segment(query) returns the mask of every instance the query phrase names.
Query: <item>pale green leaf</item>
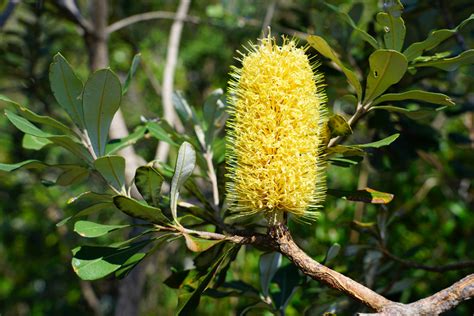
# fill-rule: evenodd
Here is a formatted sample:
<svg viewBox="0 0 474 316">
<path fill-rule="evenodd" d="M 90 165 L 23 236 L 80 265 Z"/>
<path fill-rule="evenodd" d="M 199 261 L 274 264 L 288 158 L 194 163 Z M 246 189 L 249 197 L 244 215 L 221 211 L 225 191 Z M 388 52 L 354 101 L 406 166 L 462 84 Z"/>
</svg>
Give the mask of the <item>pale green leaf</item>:
<svg viewBox="0 0 474 316">
<path fill-rule="evenodd" d="M 192 145 L 187 142 L 184 142 L 179 149 L 174 173 L 171 184 L 170 199 L 170 206 L 173 218 L 176 222 L 177 218 L 177 205 L 179 196 L 179 192 L 184 183 L 191 175 L 194 169 L 196 161 L 196 154 L 194 150 Z"/>
<path fill-rule="evenodd" d="M 403 47 L 406 32 L 406 28 L 403 19 L 400 17 L 394 17 L 393 15 L 383 12 L 379 12 L 376 17 L 378 23 L 383 27 L 385 48 L 392 49 L 397 51 L 401 51 Z"/>
<path fill-rule="evenodd" d="M 341 70 L 345 75 L 348 81 L 356 91 L 356 93 L 360 101 L 362 95 L 362 88 L 360 83 L 357 77 L 353 71 L 343 65 L 343 64 L 340 60 L 337 55 L 334 51 L 329 45 L 322 37 L 312 35 L 307 38 L 308 43 L 322 55 L 327 58 L 328 58 L 340 67 Z"/>
<path fill-rule="evenodd" d="M 404 55 L 394 50 L 381 50 L 376 51 L 370 55 L 369 59 L 370 71 L 367 80 L 367 85 L 365 99 L 365 103 L 370 102 L 383 93 L 392 85 L 399 82 L 404 75 L 407 69 L 407 61 Z"/>
<path fill-rule="evenodd" d="M 332 137 L 341 136 L 341 137 L 346 136 L 352 134 L 352 130 L 350 126 L 344 118 L 340 115 L 335 114 L 331 116 L 328 121 L 328 125 L 331 135 L 331 139 Z"/>
<path fill-rule="evenodd" d="M 378 148 L 389 145 L 397 139 L 400 135 L 401 134 L 397 133 L 378 141 L 365 144 L 361 144 L 353 145 L 352 146 L 363 148 Z"/>
<path fill-rule="evenodd" d="M 47 167 L 48 167 L 48 165 L 38 160 L 28 160 L 12 164 L 0 163 L 0 170 L 3 171 L 9 172 L 17 170 L 21 168 L 34 169 L 43 169 Z"/>
<path fill-rule="evenodd" d="M 360 190 L 350 191 L 336 190 L 332 189 L 328 189 L 327 193 L 334 196 L 348 200 L 352 201 L 368 203 L 377 204 L 386 204 L 392 201 L 394 196 L 393 194 L 377 191 L 370 188 L 366 188 Z"/>
<path fill-rule="evenodd" d="M 74 231 L 83 237 L 89 238 L 93 238 L 105 235 L 113 231 L 124 228 L 130 227 L 130 225 L 104 225 L 89 221 L 77 221 L 74 226 Z"/>
<path fill-rule="evenodd" d="M 202 252 L 206 250 L 223 241 L 224 240 L 213 240 L 205 239 L 197 237 L 187 234 L 183 234 L 188 249 L 194 252 Z"/>
<path fill-rule="evenodd" d="M 433 67 L 441 69 L 447 71 L 451 71 L 456 70 L 459 66 L 474 64 L 474 49 L 470 49 L 461 53 L 460 55 L 454 57 L 441 59 L 437 60 L 413 64 L 414 67 Z"/>
<path fill-rule="evenodd" d="M 24 134 L 22 142 L 22 147 L 26 149 L 37 150 L 39 150 L 52 143 L 51 141 L 50 141 L 46 138 L 42 138 L 38 137 L 28 134 Z"/>
</svg>

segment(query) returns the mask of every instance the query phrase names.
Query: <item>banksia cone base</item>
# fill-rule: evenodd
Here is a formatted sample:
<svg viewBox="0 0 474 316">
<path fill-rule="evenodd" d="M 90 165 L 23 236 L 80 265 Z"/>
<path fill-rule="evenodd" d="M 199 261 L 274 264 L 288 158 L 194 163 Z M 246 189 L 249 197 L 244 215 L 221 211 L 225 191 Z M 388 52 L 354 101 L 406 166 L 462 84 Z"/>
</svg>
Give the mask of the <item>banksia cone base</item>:
<svg viewBox="0 0 474 316">
<path fill-rule="evenodd" d="M 230 208 L 240 215 L 248 215 L 263 211 L 268 219 L 281 218 L 283 213 L 287 212 L 303 218 L 312 219 L 317 215 L 316 209 L 324 198 L 325 194 L 324 158 L 322 152 L 322 140 L 326 138 L 324 124 L 326 118 L 325 97 L 321 90 L 321 76 L 314 74 L 315 66 L 311 64 L 303 49 L 297 47 L 294 41 L 284 40 L 283 46 L 277 46 L 273 38 L 266 38 L 261 40 L 259 45 L 252 46 L 242 58 L 242 68 L 233 68 L 229 91 L 231 95 L 228 126 L 227 153 L 228 178 L 227 191 Z"/>
</svg>

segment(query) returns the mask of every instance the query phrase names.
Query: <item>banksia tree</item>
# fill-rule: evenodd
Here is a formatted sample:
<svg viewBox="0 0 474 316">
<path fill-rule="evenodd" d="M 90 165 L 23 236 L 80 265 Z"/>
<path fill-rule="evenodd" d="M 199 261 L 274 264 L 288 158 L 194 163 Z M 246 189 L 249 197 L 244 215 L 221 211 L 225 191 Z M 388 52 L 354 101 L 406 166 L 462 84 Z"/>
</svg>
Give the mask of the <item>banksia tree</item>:
<svg viewBox="0 0 474 316">
<path fill-rule="evenodd" d="M 325 96 L 322 90 L 321 75 L 315 72 L 316 64 L 309 61 L 304 48 L 298 48 L 295 41 L 284 39 L 282 46 L 278 46 L 273 38 L 268 37 L 260 41 L 259 45 L 252 45 L 241 58 L 242 68 L 232 68 L 232 79 L 229 84 L 231 98 L 229 111 L 227 153 L 228 177 L 227 190 L 229 203 L 232 209 L 240 215 L 263 213 L 271 223 L 281 222 L 284 213 L 290 213 L 304 219 L 314 219 L 317 214 L 317 209 L 325 195 L 324 157 L 322 151 L 322 145 L 327 137 L 324 125 L 326 117 Z"/>
</svg>

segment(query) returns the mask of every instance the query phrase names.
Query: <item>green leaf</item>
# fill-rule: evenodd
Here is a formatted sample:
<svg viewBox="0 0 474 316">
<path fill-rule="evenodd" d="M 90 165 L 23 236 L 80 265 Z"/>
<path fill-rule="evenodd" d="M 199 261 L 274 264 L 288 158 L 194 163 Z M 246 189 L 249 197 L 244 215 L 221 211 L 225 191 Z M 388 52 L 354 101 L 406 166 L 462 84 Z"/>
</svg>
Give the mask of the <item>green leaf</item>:
<svg viewBox="0 0 474 316">
<path fill-rule="evenodd" d="M 165 225 L 169 223 L 168 219 L 162 212 L 159 208 L 150 206 L 143 204 L 138 201 L 125 196 L 116 196 L 112 199 L 116 207 L 126 214 L 132 217 L 138 218 L 156 224 Z"/>
<path fill-rule="evenodd" d="M 359 100 L 362 98 L 362 88 L 360 83 L 357 77 L 353 71 L 343 65 L 343 64 L 340 60 L 337 55 L 334 51 L 329 45 L 322 37 L 312 35 L 307 38 L 308 43 L 322 55 L 327 58 L 328 58 L 340 67 L 341 70 L 345 75 L 348 81 L 352 86 L 355 90 Z"/>
<path fill-rule="evenodd" d="M 147 122 L 146 126 L 151 135 L 157 138 L 158 140 L 163 141 L 173 146 L 178 146 L 178 144 L 173 140 L 172 135 L 165 130 L 161 125 L 160 122 Z"/>
<path fill-rule="evenodd" d="M 143 137 L 147 129 L 145 126 L 139 126 L 133 131 L 135 132 L 131 133 L 125 137 L 120 139 L 114 139 L 110 140 L 106 146 L 106 155 L 110 155 L 115 153 L 126 147 L 130 146 L 134 144 Z"/>
<path fill-rule="evenodd" d="M 393 15 L 383 12 L 379 12 L 376 17 L 377 23 L 383 27 L 385 48 L 400 51 L 402 50 L 406 32 L 404 21 L 401 17 L 394 17 Z"/>
<path fill-rule="evenodd" d="M 397 133 L 378 141 L 365 144 L 361 144 L 353 145 L 354 146 L 362 148 L 378 148 L 389 145 L 397 139 L 400 135 L 401 134 Z"/>
<path fill-rule="evenodd" d="M 124 192 L 125 190 L 125 159 L 121 156 L 104 156 L 95 160 L 94 163 L 95 169 L 103 176 L 106 181 L 119 191 Z"/>
<path fill-rule="evenodd" d="M 279 292 L 275 293 L 271 293 L 276 307 L 281 311 L 285 310 L 291 298 L 302 280 L 301 276 L 299 275 L 299 271 L 296 266 L 290 263 L 285 266 L 281 267 L 274 276 L 273 280 L 278 286 Z"/>
<path fill-rule="evenodd" d="M 52 143 L 52 142 L 45 138 L 42 138 L 38 137 L 28 134 L 24 134 L 22 142 L 22 147 L 26 149 L 37 150 L 39 150 Z"/>
<path fill-rule="evenodd" d="M 92 158 L 90 154 L 87 150 L 82 144 L 77 142 L 72 138 L 70 136 L 64 135 L 53 135 L 46 138 L 55 144 L 60 146 L 68 150 L 77 157 L 82 159 L 88 162 L 92 162 Z"/>
<path fill-rule="evenodd" d="M 46 138 L 52 135 L 41 130 L 33 124 L 26 119 L 8 110 L 5 110 L 5 114 L 10 122 L 17 128 L 21 131 L 27 134 L 29 134 L 38 137 Z"/>
<path fill-rule="evenodd" d="M 77 221 L 74 226 L 74 231 L 80 235 L 80 236 L 89 238 L 93 238 L 105 235 L 113 231 L 131 226 L 129 225 L 104 225 L 89 221 Z"/>
<path fill-rule="evenodd" d="M 194 169 L 196 161 L 196 154 L 191 144 L 184 142 L 179 149 L 174 173 L 171 184 L 170 197 L 170 206 L 173 218 L 176 222 L 177 218 L 177 205 L 179 196 L 179 192 L 184 183 L 191 175 Z"/>
<path fill-rule="evenodd" d="M 211 240 L 200 238 L 187 234 L 183 234 L 188 249 L 194 252 L 202 252 L 207 250 L 219 243 L 223 241 L 224 240 Z"/>
<path fill-rule="evenodd" d="M 346 168 L 351 167 L 356 165 L 363 160 L 363 157 L 359 155 L 355 156 L 351 156 L 337 157 L 330 158 L 329 161 L 332 164 L 337 166 Z"/>
<path fill-rule="evenodd" d="M 347 122 L 342 116 L 335 114 L 330 117 L 328 121 L 328 126 L 330 130 L 331 134 L 331 138 L 338 136 L 346 136 L 352 134 L 352 130 L 348 123 Z"/>
<path fill-rule="evenodd" d="M 376 99 L 371 105 L 374 105 L 386 102 L 397 101 L 410 100 L 414 100 L 436 104 L 448 106 L 456 105 L 451 99 L 451 98 L 446 95 L 440 93 L 436 93 L 419 90 L 413 90 L 400 93 L 393 93 L 385 94 Z"/>
<path fill-rule="evenodd" d="M 154 206 L 159 206 L 159 199 L 161 195 L 161 187 L 164 179 L 158 171 L 154 168 L 150 166 L 142 166 L 137 169 L 134 180 L 137 188 L 140 193 L 148 204 Z"/>
<path fill-rule="evenodd" d="M 83 100 L 84 121 L 87 132 L 92 144 L 93 149 L 97 156 L 104 156 L 110 125 L 114 115 L 120 106 L 121 98 L 121 85 L 117 76 L 110 69 L 103 69 L 97 71 L 89 78 L 84 87 Z"/>
<path fill-rule="evenodd" d="M 472 20 L 474 20 L 474 14 L 471 14 L 468 18 L 461 22 L 456 28 L 452 29 L 446 29 L 436 30 L 432 32 L 424 41 L 411 44 L 404 52 L 404 54 L 409 62 L 422 55 L 424 51 L 430 50 L 438 46 L 442 42 L 457 33 L 459 29 Z"/>
<path fill-rule="evenodd" d="M 460 55 L 451 58 L 447 58 L 433 61 L 423 62 L 414 64 L 413 66 L 418 67 L 433 67 L 447 71 L 451 71 L 455 70 L 459 67 L 465 65 L 474 64 L 474 49 L 470 49 L 461 53 Z"/>
<path fill-rule="evenodd" d="M 328 155 L 337 154 L 341 154 L 345 156 L 364 156 L 365 152 L 361 149 L 357 147 L 351 146 L 341 145 L 337 145 L 327 149 L 327 151 Z"/>
<path fill-rule="evenodd" d="M 67 186 L 73 184 L 78 183 L 86 179 L 89 175 L 89 169 L 76 165 L 65 165 L 60 167 L 64 171 L 59 176 L 56 181 L 56 183 L 63 186 Z"/>
<path fill-rule="evenodd" d="M 392 85 L 400 81 L 407 69 L 407 61 L 404 55 L 394 50 L 384 50 L 380 49 L 372 53 L 369 58 L 370 71 L 367 80 L 367 86 L 366 90 L 365 103 L 370 102 L 383 93 Z"/>
<path fill-rule="evenodd" d="M 58 52 L 54 57 L 49 69 L 49 78 L 52 92 L 57 101 L 68 114 L 74 123 L 82 129 L 84 126 L 84 116 L 81 97 L 83 89 L 83 83 L 75 74 L 72 68 L 63 56 Z"/>
<path fill-rule="evenodd" d="M 39 115 L 33 112 L 14 101 L 10 99 L 3 95 L 0 95 L 0 100 L 8 103 L 14 106 L 20 115 L 24 118 L 30 121 L 52 127 L 61 132 L 68 135 L 72 135 L 75 133 L 71 129 L 62 123 L 52 118 L 53 117 Z"/>
<path fill-rule="evenodd" d="M 134 55 L 130 68 L 124 83 L 122 90 L 122 96 L 125 95 L 128 90 L 130 83 L 140 63 L 141 58 L 141 54 L 139 52 L 138 54 Z"/>
<path fill-rule="evenodd" d="M 152 240 L 144 240 L 122 248 L 94 246 L 84 246 L 78 247 L 72 250 L 73 255 L 72 266 L 75 273 L 83 280 L 94 280 L 102 278 L 110 274 L 119 269 L 122 265 L 126 264 L 128 260 L 150 242 Z"/>
<path fill-rule="evenodd" d="M 282 255 L 277 252 L 271 252 L 269 253 L 261 254 L 259 262 L 260 281 L 262 292 L 265 298 L 269 296 L 269 290 L 270 284 L 274 276 L 281 264 L 282 260 Z"/>
<path fill-rule="evenodd" d="M 28 160 L 17 163 L 11 164 L 0 163 L 0 170 L 3 171 L 9 172 L 17 170 L 21 168 L 26 168 L 31 169 L 35 168 L 36 169 L 43 169 L 47 167 L 48 165 L 38 160 Z"/>
<path fill-rule="evenodd" d="M 393 194 L 377 191 L 370 188 L 365 188 L 365 189 L 353 191 L 346 191 L 340 190 L 328 189 L 327 193 L 334 196 L 348 200 L 353 201 L 368 203 L 377 204 L 386 204 L 392 201 L 394 196 Z"/>
<path fill-rule="evenodd" d="M 136 253 L 129 258 L 119 269 L 115 271 L 115 277 L 119 279 L 121 279 L 127 276 L 133 268 L 135 268 L 147 255 L 147 253 L 145 253 L 139 252 L 141 253 Z"/>
<path fill-rule="evenodd" d="M 221 99 L 223 96 L 223 89 L 217 89 L 210 94 L 205 101 L 203 108 L 203 115 L 206 128 L 205 137 L 205 141 L 207 145 L 212 144 L 216 130 L 218 130 L 224 126 L 224 122 L 219 122 L 224 115 L 225 117 L 225 106 Z"/>
<path fill-rule="evenodd" d="M 365 41 L 371 45 L 374 49 L 378 49 L 380 47 L 379 46 L 375 38 L 357 26 L 350 16 L 345 12 L 341 12 L 341 10 L 337 7 L 328 3 L 324 2 L 323 2 L 326 6 L 333 10 L 336 13 L 341 16 L 344 21 L 351 26 L 358 35 Z"/>
<path fill-rule="evenodd" d="M 100 194 L 88 191 L 81 194 L 68 200 L 68 208 L 73 209 L 76 213 L 72 216 L 67 217 L 62 220 L 56 224 L 57 227 L 61 226 L 65 224 L 71 220 L 81 217 L 89 215 L 98 211 L 102 211 L 106 209 L 116 209 L 112 201 L 113 196 L 109 194 Z"/>
<path fill-rule="evenodd" d="M 387 105 L 389 106 L 375 106 L 370 108 L 370 110 L 387 110 L 387 111 L 400 113 L 410 118 L 415 120 L 419 119 L 423 119 L 432 116 L 437 112 L 435 111 L 439 110 L 443 109 L 445 107 L 443 107 L 439 109 L 434 110 L 430 108 L 422 108 L 410 109 L 392 106 Z"/>
<path fill-rule="evenodd" d="M 324 260 L 323 259 L 323 264 L 327 264 L 331 261 L 339 254 L 341 247 L 338 243 L 334 243 L 329 249 L 326 254 L 326 256 Z"/>
</svg>

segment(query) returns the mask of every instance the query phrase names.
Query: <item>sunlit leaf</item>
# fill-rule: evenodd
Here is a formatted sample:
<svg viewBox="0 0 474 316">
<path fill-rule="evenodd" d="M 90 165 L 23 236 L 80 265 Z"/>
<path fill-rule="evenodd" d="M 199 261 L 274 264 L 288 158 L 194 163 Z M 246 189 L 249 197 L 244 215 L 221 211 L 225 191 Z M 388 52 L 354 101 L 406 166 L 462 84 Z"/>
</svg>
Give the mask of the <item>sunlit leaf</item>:
<svg viewBox="0 0 474 316">
<path fill-rule="evenodd" d="M 354 146 L 362 148 L 378 148 L 389 145 L 397 139 L 400 135 L 401 134 L 397 133 L 375 142 L 374 142 L 363 144 L 352 145 Z"/>
<path fill-rule="evenodd" d="M 369 58 L 370 71 L 367 80 L 367 85 L 365 99 L 366 103 L 371 101 L 383 93 L 392 85 L 399 82 L 404 75 L 407 69 L 407 61 L 404 55 L 394 50 L 384 50 L 380 49 L 371 54 Z"/>
<path fill-rule="evenodd" d="M 223 241 L 221 240 L 213 240 L 205 239 L 197 237 L 187 234 L 183 234 L 188 249 L 194 252 L 202 252 L 209 249 L 210 248 Z"/>
<path fill-rule="evenodd" d="M 24 134 L 22 142 L 22 147 L 26 149 L 37 150 L 39 150 L 52 143 L 51 141 L 50 141 L 46 138 L 42 138 L 38 137 L 28 134 Z"/>
<path fill-rule="evenodd" d="M 377 191 L 370 188 L 366 188 L 361 190 L 349 191 L 328 189 L 327 193 L 334 196 L 348 200 L 376 204 L 386 204 L 392 201 L 394 197 L 393 194 Z"/>
<path fill-rule="evenodd" d="M 337 55 L 334 51 L 329 45 L 322 37 L 312 35 L 307 38 L 308 43 L 322 55 L 327 58 L 328 58 L 340 67 L 342 72 L 344 73 L 348 81 L 356 91 L 356 93 L 360 101 L 362 95 L 362 88 L 360 83 L 357 77 L 353 71 L 343 65 Z"/>
<path fill-rule="evenodd" d="M 342 136 L 346 136 L 352 134 L 352 130 L 347 121 L 340 115 L 335 114 L 337 115 L 332 115 L 329 119 L 328 124 L 329 130 L 330 128 L 331 137 Z"/>
<path fill-rule="evenodd" d="M 124 228 L 130 227 L 130 225 L 104 225 L 89 221 L 77 221 L 74 226 L 74 231 L 80 235 L 80 236 L 89 238 L 93 238 L 105 235 L 113 231 Z"/>
</svg>

